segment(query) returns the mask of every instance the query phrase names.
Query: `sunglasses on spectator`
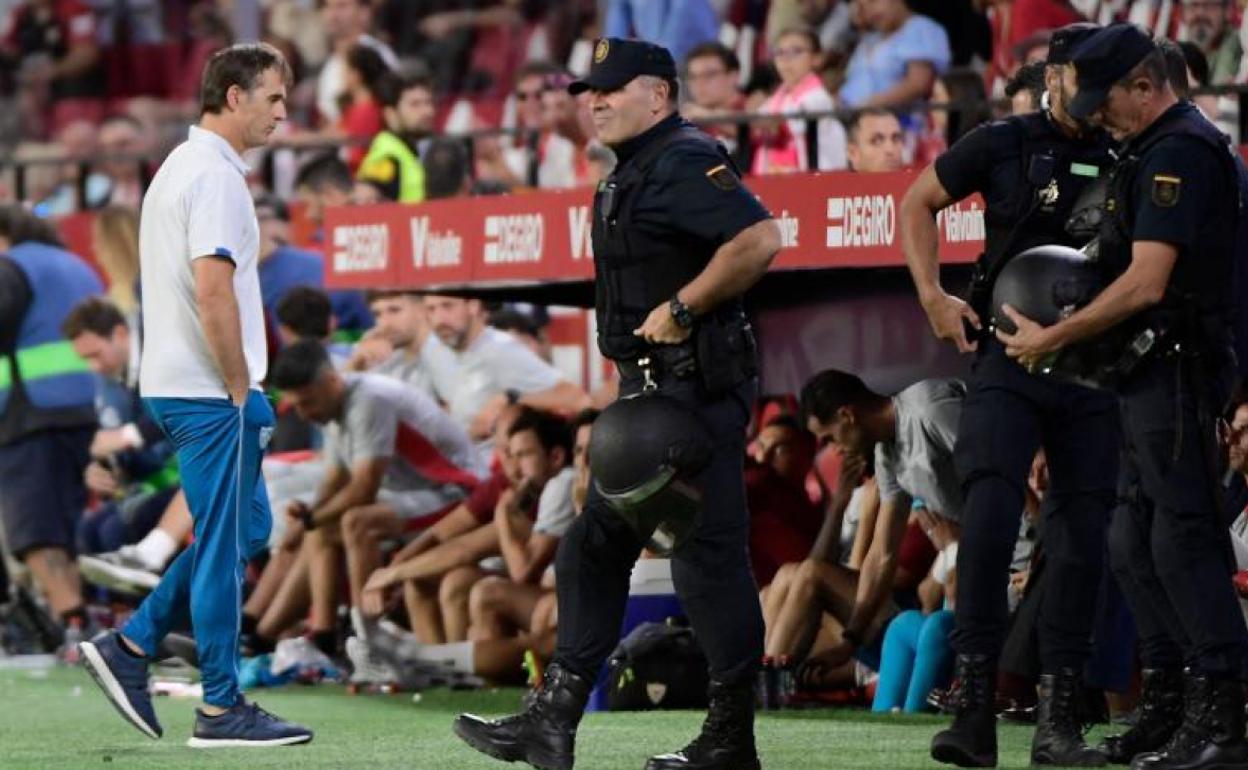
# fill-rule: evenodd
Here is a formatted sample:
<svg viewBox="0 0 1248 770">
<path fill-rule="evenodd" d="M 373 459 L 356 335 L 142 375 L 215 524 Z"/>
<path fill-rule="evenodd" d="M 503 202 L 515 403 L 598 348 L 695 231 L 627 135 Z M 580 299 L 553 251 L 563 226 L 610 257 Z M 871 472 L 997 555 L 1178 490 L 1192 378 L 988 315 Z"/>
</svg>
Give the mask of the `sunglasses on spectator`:
<svg viewBox="0 0 1248 770">
<path fill-rule="evenodd" d="M 774 58 L 781 59 L 793 58 L 805 54 L 809 54 L 813 52 L 811 48 L 807 47 L 785 47 L 775 49 L 774 54 Z"/>
<path fill-rule="evenodd" d="M 545 93 L 546 89 L 537 89 L 539 90 L 528 91 L 516 90 L 514 93 L 516 99 L 520 102 L 525 102 L 531 99 L 540 99 L 543 94 Z"/>
</svg>

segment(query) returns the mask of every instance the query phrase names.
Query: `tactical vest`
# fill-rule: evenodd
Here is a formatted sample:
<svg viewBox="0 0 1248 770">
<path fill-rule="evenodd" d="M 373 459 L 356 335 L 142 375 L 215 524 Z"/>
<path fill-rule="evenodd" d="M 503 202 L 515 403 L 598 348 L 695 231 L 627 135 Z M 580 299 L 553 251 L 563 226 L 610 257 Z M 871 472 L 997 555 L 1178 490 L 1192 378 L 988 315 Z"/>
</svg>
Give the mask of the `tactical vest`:
<svg viewBox="0 0 1248 770">
<path fill-rule="evenodd" d="M 360 167 L 367 170 L 370 164 L 384 162 L 387 158 L 394 160 L 398 167 L 399 179 L 399 193 L 398 202 L 405 203 L 419 202 L 425 200 L 425 175 L 422 162 L 405 140 L 390 131 L 382 131 L 376 135 Z"/>
<path fill-rule="evenodd" d="M 599 347 L 604 356 L 613 359 L 634 359 L 645 354 L 649 344 L 633 334 L 654 308 L 668 301 L 683 287 L 701 273 L 721 244 L 679 229 L 679 222 L 660 229 L 636 220 L 635 207 L 646 186 L 650 172 L 666 148 L 681 144 L 711 147 L 736 174 L 737 168 L 721 144 L 692 127 L 683 125 L 651 140 L 600 184 L 594 198 L 593 241 L 595 265 L 595 304 Z M 740 297 L 728 301 L 697 323 L 743 316 Z"/>
<path fill-rule="evenodd" d="M 971 290 L 971 302 L 981 314 L 987 309 L 996 275 L 1012 257 L 1035 246 L 1054 244 L 1080 248 L 1092 237 L 1086 234 L 1072 234 L 1066 226 L 1077 204 L 1092 185 L 1107 174 L 1112 160 L 1107 144 L 1074 142 L 1055 128 L 1048 113 L 1036 112 L 1003 119 L 989 126 L 989 153 L 994 165 L 991 182 L 1007 187 L 1009 192 L 1004 201 L 990 199 L 985 214 L 985 251 L 976 266 L 976 277 Z"/>
<path fill-rule="evenodd" d="M 1167 116 L 1141 142 L 1128 144 L 1113 171 L 1106 206 L 1106 218 L 1101 231 L 1100 259 L 1108 282 L 1125 272 L 1132 260 L 1132 223 L 1135 217 L 1133 206 L 1141 161 L 1151 149 L 1164 139 L 1177 135 L 1190 136 L 1212 149 L 1223 160 L 1225 190 L 1238 192 L 1241 188 L 1239 167 L 1227 137 L 1206 120 L 1192 120 L 1179 113 Z M 1204 329 L 1187 328 L 1185 333 L 1226 335 L 1227 318 L 1224 313 L 1198 309 L 1194 293 L 1199 287 L 1178 286 L 1173 277 L 1160 304 L 1141 314 L 1140 322 L 1173 328 L 1180 323 L 1199 322 Z M 1226 254 L 1198 254 L 1201 260 L 1226 259 L 1226 277 L 1229 284 L 1233 276 L 1234 245 L 1229 243 Z M 1234 222 L 1226 223 L 1233 230 L 1238 230 L 1242 215 Z M 1241 195 L 1237 211 L 1244 204 Z M 1202 184 L 1211 184 L 1214 180 L 1203 180 Z"/>
<path fill-rule="evenodd" d="M 41 428 L 89 426 L 95 423 L 95 380 L 85 361 L 76 354 L 71 344 L 62 337 L 60 327 L 70 310 L 85 298 L 102 292 L 101 283 L 84 261 L 62 249 L 39 243 L 27 242 L 13 246 L 6 256 L 21 269 L 31 289 L 31 302 L 24 316 L 13 347 L 0 352 L 0 447 Z"/>
</svg>

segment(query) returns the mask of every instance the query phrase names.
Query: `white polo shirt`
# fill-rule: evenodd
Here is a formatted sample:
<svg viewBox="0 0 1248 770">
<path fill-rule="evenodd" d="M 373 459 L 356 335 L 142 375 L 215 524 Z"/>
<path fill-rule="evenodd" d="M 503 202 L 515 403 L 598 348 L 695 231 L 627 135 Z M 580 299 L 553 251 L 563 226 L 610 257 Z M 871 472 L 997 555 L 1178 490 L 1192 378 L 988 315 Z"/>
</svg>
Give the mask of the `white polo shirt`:
<svg viewBox="0 0 1248 770">
<path fill-rule="evenodd" d="M 226 140 L 216 133 L 192 125 L 188 139 L 169 154 L 152 181 L 143 200 L 140 231 L 140 247 L 144 345 L 140 373 L 140 393 L 145 397 L 229 397 L 224 382 L 207 343 L 197 308 L 192 262 L 204 256 L 228 258 L 235 263 L 234 288 L 240 315 L 243 349 L 252 386 L 256 388 L 266 375 L 267 355 L 263 308 L 258 273 L 259 232 L 252 199 L 244 177 L 250 170 Z"/>
</svg>

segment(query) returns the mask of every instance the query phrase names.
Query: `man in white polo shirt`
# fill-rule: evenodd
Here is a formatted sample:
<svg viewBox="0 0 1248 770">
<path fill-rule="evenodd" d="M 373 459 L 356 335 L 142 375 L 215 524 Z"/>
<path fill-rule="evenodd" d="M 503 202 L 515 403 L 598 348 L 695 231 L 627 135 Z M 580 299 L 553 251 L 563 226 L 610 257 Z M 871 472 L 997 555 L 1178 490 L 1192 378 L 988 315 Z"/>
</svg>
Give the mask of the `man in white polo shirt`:
<svg viewBox="0 0 1248 770">
<path fill-rule="evenodd" d="M 162 735 L 147 689 L 147 661 L 175 623 L 192 620 L 204 689 L 204 706 L 198 712 L 190 745 L 197 747 L 285 745 L 310 742 L 313 733 L 245 702 L 238 688 L 238 649 L 243 571 L 247 559 L 266 545 L 272 518 L 260 473 L 261 460 L 275 417 L 259 385 L 266 375 L 267 352 L 258 272 L 258 226 L 245 176 L 249 170 L 239 153 L 264 145 L 286 113 L 286 90 L 291 78 L 290 69 L 276 48 L 244 43 L 216 52 L 206 65 L 201 84 L 201 118 L 186 141 L 169 155 L 144 195 L 140 244 L 145 343 L 139 384 L 146 408 L 175 445 L 194 526 L 195 542 L 176 559 L 121 632 L 107 632 L 81 645 L 83 662 L 122 716 L 152 739 Z"/>
</svg>

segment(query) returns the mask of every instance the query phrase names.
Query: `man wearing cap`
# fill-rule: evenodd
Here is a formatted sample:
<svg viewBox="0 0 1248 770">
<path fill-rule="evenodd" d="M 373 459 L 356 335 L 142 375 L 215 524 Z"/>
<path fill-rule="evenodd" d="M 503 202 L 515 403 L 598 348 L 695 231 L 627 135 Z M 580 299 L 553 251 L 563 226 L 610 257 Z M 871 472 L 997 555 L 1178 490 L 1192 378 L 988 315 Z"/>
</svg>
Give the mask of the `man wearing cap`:
<svg viewBox="0 0 1248 770">
<path fill-rule="evenodd" d="M 1124 143 L 1112 176 L 1101 233 L 1100 258 L 1110 283 L 1090 304 L 1054 325 L 1044 328 L 1018 315 L 1016 335 L 1000 335 L 1009 355 L 1028 366 L 1071 344 L 1111 331 L 1126 342 L 1115 386 L 1121 404 L 1125 443 L 1122 489 L 1133 489 L 1116 512 L 1109 536 L 1111 563 L 1135 615 L 1146 673 L 1141 725 L 1106 744 L 1116 758 L 1150 770 L 1248 767 L 1248 747 L 1244 740 L 1244 695 L 1239 679 L 1244 624 L 1229 579 L 1234 567 L 1219 518 L 1217 419 L 1236 380 L 1232 345 L 1233 264 L 1240 203 L 1237 167 L 1227 140 L 1190 102 L 1178 100 L 1168 82 L 1164 57 L 1150 37 L 1134 25 L 1116 23 L 1079 45 L 1062 84 L 1073 114 L 1101 126 Z"/>
<path fill-rule="evenodd" d="M 588 92 L 598 138 L 615 151 L 620 163 L 595 194 L 593 227 L 599 348 L 620 370 L 622 398 L 655 391 L 678 402 L 703 420 L 714 441 L 709 463 L 693 480 L 702 495 L 693 533 L 673 554 L 672 573 L 677 590 L 710 664 L 710 713 L 700 736 L 680 752 L 650 758 L 646 770 L 759 768 L 753 735 L 753 680 L 762 655 L 763 623 L 747 555 L 748 526 L 743 469 L 745 427 L 756 390 L 754 340 L 742 310 L 741 295 L 761 277 L 782 244 L 778 226 L 745 186 L 724 149 L 677 114 L 676 67 L 668 50 L 646 42 L 608 38 L 597 41 L 589 76 L 568 86 L 571 93 Z M 455 732 L 475 748 L 502 760 L 523 760 L 542 768 L 571 769 L 576 728 L 600 667 L 617 643 L 633 566 L 645 537 L 609 507 L 595 486 L 583 513 L 563 538 L 556 561 L 559 613 L 558 646 L 541 686 L 521 714 L 492 722 L 465 714 L 456 721 Z"/>
<path fill-rule="evenodd" d="M 994 698 L 997 662 L 1008 626 L 1007 579 L 1032 459 L 1040 446 L 1046 449 L 1052 479 L 1044 524 L 1049 558 L 1061 567 L 1052 571 L 1039 626 L 1042 670 L 1037 728 L 1030 753 L 1033 765 L 1101 766 L 1105 755 L 1085 745 L 1075 707 L 1088 654 L 1098 586 L 1102 576 L 1105 529 L 1112 504 L 1119 446 L 1117 407 L 1111 395 L 1033 375 L 1006 356 L 1004 346 L 987 332 L 993 284 L 1006 263 L 1021 252 L 1044 243 L 1081 247 L 1092 235 L 1068 230 L 1067 222 L 1080 196 L 1111 168 L 1110 138 L 1070 117 L 1060 86 L 1073 46 L 1098 28 L 1080 23 L 1057 30 L 1052 36 L 1044 74 L 1046 91 L 1042 110 L 981 126 L 960 140 L 919 176 L 901 206 L 902 244 L 912 276 L 935 335 L 977 355 L 960 420 L 955 459 L 964 497 L 953 644 L 960 687 L 954 724 L 932 740 L 932 756 L 939 761 L 964 766 L 995 766 L 997 758 Z M 969 303 L 945 292 L 939 282 L 937 211 L 978 191 L 985 199 L 986 251 L 977 265 Z"/>
</svg>

